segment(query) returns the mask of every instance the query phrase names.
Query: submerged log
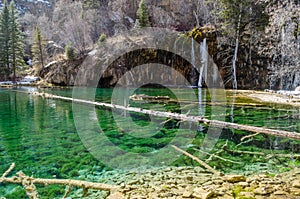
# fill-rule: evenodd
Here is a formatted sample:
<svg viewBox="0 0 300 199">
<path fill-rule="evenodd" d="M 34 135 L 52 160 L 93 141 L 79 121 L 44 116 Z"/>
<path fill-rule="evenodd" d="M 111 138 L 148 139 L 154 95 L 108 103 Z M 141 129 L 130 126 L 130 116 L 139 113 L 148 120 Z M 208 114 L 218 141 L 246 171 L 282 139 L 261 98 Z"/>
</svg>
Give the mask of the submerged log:
<svg viewBox="0 0 300 199">
<path fill-rule="evenodd" d="M 17 175 L 12 177 L 6 177 L 14 168 L 16 163 L 12 163 L 8 170 L 0 177 L 0 183 L 22 184 L 27 194 L 30 199 L 38 199 L 39 197 L 36 189 L 35 184 L 42 184 L 46 186 L 49 185 L 53 184 L 60 185 L 65 185 L 69 186 L 80 187 L 84 189 L 86 191 L 89 189 L 102 190 L 112 192 L 114 192 L 121 188 L 119 186 L 100 183 L 90 182 L 81 180 L 61 179 L 49 179 L 33 178 L 35 177 L 25 175 L 22 171 L 17 172 Z"/>
<path fill-rule="evenodd" d="M 187 152 L 179 148 L 174 145 L 171 145 L 175 150 L 191 158 L 196 161 L 201 165 L 204 167 L 210 172 L 219 176 L 223 176 L 224 174 L 214 169 L 206 163 L 198 158 Z"/>
<path fill-rule="evenodd" d="M 296 132 L 291 132 L 282 130 L 263 128 L 265 127 L 258 127 L 240 124 L 233 123 L 222 121 L 214 120 L 210 120 L 204 117 L 200 116 L 194 116 L 186 114 L 182 114 L 169 112 L 165 112 L 145 109 L 126 106 L 112 104 L 100 102 L 91 101 L 82 99 L 76 99 L 68 97 L 59 96 L 46 93 L 33 92 L 29 94 L 40 96 L 46 98 L 58 99 L 67 101 L 71 101 L 77 103 L 87 104 L 115 109 L 119 109 L 122 110 L 135 112 L 161 117 L 171 118 L 183 121 L 192 122 L 198 122 L 208 124 L 215 127 L 224 128 L 229 128 L 251 132 L 258 133 L 268 134 L 269 135 L 283 137 L 300 140 L 300 133 Z"/>
<path fill-rule="evenodd" d="M 133 95 L 132 95 L 128 98 L 135 101 L 140 101 L 144 100 L 149 101 L 157 101 L 166 100 L 170 100 L 170 97 L 168 96 L 151 96 L 143 94 L 138 94 L 140 95 L 135 94 Z"/>
</svg>

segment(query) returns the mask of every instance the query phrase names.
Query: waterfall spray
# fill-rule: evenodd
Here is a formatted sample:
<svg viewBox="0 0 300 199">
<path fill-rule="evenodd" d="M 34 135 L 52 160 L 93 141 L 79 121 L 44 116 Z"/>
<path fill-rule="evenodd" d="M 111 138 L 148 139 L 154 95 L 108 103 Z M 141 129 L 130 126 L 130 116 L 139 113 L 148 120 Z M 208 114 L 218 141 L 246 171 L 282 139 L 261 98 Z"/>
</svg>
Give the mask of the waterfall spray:
<svg viewBox="0 0 300 199">
<path fill-rule="evenodd" d="M 204 81 L 207 75 L 207 68 L 208 62 L 207 64 L 208 59 L 207 50 L 208 50 L 206 42 L 206 38 L 204 38 L 204 39 L 200 46 L 200 51 L 201 63 L 202 63 L 199 70 L 199 74 L 198 87 L 202 87 L 203 86 L 202 84 L 203 78 L 204 76 Z"/>
</svg>

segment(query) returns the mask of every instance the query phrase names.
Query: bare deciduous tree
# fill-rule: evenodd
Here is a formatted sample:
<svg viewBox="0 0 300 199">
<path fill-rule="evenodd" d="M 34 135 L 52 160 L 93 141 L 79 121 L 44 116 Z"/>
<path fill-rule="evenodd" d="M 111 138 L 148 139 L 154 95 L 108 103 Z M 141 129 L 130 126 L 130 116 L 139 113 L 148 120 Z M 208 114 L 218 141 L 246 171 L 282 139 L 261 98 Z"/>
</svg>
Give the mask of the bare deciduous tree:
<svg viewBox="0 0 300 199">
<path fill-rule="evenodd" d="M 91 28 L 87 21 L 83 6 L 81 2 L 73 2 L 68 4 L 64 1 L 59 1 L 56 6 L 53 16 L 53 21 L 54 29 L 60 41 L 59 43 L 63 45 L 71 45 L 77 52 L 81 56 L 85 54 L 90 46 L 93 44 L 90 33 Z"/>
</svg>

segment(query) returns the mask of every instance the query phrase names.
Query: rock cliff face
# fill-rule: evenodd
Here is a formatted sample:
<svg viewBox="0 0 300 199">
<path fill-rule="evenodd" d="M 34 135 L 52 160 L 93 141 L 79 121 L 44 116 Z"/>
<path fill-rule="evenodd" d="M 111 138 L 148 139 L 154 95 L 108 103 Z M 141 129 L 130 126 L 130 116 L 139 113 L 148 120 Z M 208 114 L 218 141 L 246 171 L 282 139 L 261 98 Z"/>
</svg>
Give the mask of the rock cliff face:
<svg viewBox="0 0 300 199">
<path fill-rule="evenodd" d="M 189 30 L 196 25 L 196 21 L 193 15 L 193 1 L 189 0 L 145 0 L 146 5 L 147 4 L 150 20 L 152 22 L 152 26 L 158 27 L 169 28 L 175 29 L 181 31 L 185 30 Z M 127 21 L 127 26 L 128 25 L 131 26 L 133 25 L 128 22 L 136 20 L 136 13 L 140 0 L 119 0 L 115 1 L 108 1 L 108 10 L 110 10 L 110 17 L 116 24 L 120 25 Z"/>
<path fill-rule="evenodd" d="M 199 79 L 199 71 L 197 67 L 193 67 L 190 60 L 186 60 L 179 56 L 174 54 L 170 51 L 156 49 L 140 48 L 136 50 L 128 52 L 113 60 L 109 63 L 111 55 L 110 52 L 115 52 L 115 49 L 123 49 L 130 48 L 130 44 L 139 46 L 141 42 L 145 42 L 147 35 L 134 38 L 125 38 L 131 42 L 124 44 L 124 41 L 116 39 L 109 40 L 112 50 L 100 48 L 96 51 L 107 51 L 107 53 L 91 53 L 82 65 L 87 65 L 94 66 L 98 64 L 100 69 L 103 64 L 109 66 L 101 71 L 101 78 L 98 83 L 98 87 L 112 87 L 118 84 L 134 86 L 132 82 L 142 82 L 141 78 L 146 78 L 154 81 L 163 82 L 170 85 L 177 85 L 183 82 L 182 76 L 193 86 L 197 86 Z M 249 64 L 249 51 L 245 48 L 240 48 L 237 71 L 238 89 L 263 89 L 268 88 L 268 60 L 258 56 L 255 51 L 251 52 L 251 64 Z M 229 46 L 218 46 L 218 32 L 213 26 L 194 29 L 183 36 L 186 37 L 193 37 L 199 43 L 206 39 L 209 54 L 217 65 L 219 70 L 218 72 L 221 76 L 224 83 L 231 73 L 231 59 L 225 59 L 225 57 L 232 56 L 232 54 L 223 54 L 229 50 Z M 43 77 L 50 83 L 62 85 L 73 85 L 78 69 L 82 60 L 75 61 L 62 61 L 53 64 L 44 70 Z M 176 70 L 171 72 L 161 68 L 158 68 L 153 70 L 148 67 L 140 68 L 134 70 L 134 67 L 155 63 L 169 66 Z M 99 72 L 93 72 L 91 68 L 87 68 L 87 80 L 92 80 L 99 79 L 96 75 Z M 185 39 L 179 39 L 173 43 L 174 48 L 180 48 Z M 185 53 L 191 55 L 192 49 L 191 44 L 185 44 Z M 230 80 L 225 85 L 226 88 L 232 88 Z M 100 58 L 96 56 L 101 56 L 101 59 L 106 61 L 102 63 L 96 63 Z M 208 63 L 208 68 L 212 71 L 212 65 Z M 82 82 L 84 84 L 88 84 L 88 81 Z M 131 75 L 124 75 L 129 72 Z M 212 76 L 215 74 L 207 74 Z"/>
<path fill-rule="evenodd" d="M 190 63 L 166 51 L 140 49 L 142 50 L 131 52 L 126 54 L 114 61 L 104 73 L 99 84 L 102 87 L 110 87 L 115 85 L 122 76 L 136 66 L 149 63 L 169 64 L 189 81 L 192 85 L 196 86 L 199 78 L 199 72 L 192 67 Z M 195 8 L 194 1 L 190 0 L 145 0 L 147 5 L 152 26 L 178 30 L 183 31 L 191 30 L 196 24 L 196 20 L 193 14 Z M 263 57 L 259 56 L 255 49 L 249 49 L 246 42 L 242 37 L 238 55 L 237 72 L 238 89 L 264 89 L 269 87 L 268 78 L 268 59 Z M 208 48 L 208 52 L 216 64 L 227 88 L 232 88 L 230 78 L 232 74 L 232 70 L 230 66 L 232 65 L 233 47 L 220 44 L 219 39 L 223 36 L 213 27 L 204 27 L 195 29 L 185 34 L 194 38 L 197 42 L 202 43 L 205 37 Z M 101 0 L 101 11 L 105 16 L 105 22 L 102 27 L 104 32 L 108 35 L 113 35 L 130 30 L 134 25 L 136 18 L 136 13 L 140 0 L 117 0 L 115 1 Z M 72 85 L 78 69 L 79 61 L 75 63 L 75 68 L 73 62 L 63 60 L 50 64 L 50 68 L 45 68 L 43 72 L 43 76 L 48 82 L 61 85 Z M 15 0 L 19 8 L 24 12 L 29 12 L 37 16 L 43 13 L 51 14 L 57 0 L 38 0 L 34 1 L 28 0 Z M 170 83 L 175 85 L 178 83 L 177 78 L 174 74 L 170 74 L 172 80 Z M 149 73 L 150 76 L 154 74 Z"/>
<path fill-rule="evenodd" d="M 55 85 L 65 86 L 74 85 L 74 81 L 76 77 L 79 68 L 83 60 L 84 59 L 80 59 L 71 61 L 64 60 L 66 59 L 62 59 L 58 61 L 54 61 L 48 64 L 40 73 L 41 78 L 42 78 L 48 83 Z"/>
</svg>

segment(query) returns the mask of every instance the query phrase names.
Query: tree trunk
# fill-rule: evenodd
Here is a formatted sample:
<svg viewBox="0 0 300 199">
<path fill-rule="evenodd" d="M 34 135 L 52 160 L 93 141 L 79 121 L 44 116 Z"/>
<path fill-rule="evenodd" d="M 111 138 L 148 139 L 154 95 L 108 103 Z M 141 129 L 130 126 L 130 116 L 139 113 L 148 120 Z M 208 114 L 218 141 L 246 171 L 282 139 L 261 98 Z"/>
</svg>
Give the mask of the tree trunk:
<svg viewBox="0 0 300 199">
<path fill-rule="evenodd" d="M 237 58 L 238 54 L 239 42 L 239 32 L 241 20 L 241 13 L 240 11 L 239 18 L 237 28 L 236 35 L 235 48 L 233 60 L 232 65 L 233 75 L 232 73 L 233 77 L 233 89 L 237 89 L 237 83 L 236 66 Z"/>
<path fill-rule="evenodd" d="M 257 133 L 261 133 L 269 135 L 283 137 L 300 140 L 300 133 L 296 132 L 292 132 L 280 130 L 263 128 L 264 127 L 258 127 L 246 125 L 227 122 L 215 120 L 210 120 L 205 118 L 201 116 L 195 116 L 184 114 L 175 113 L 169 112 L 164 112 L 133 107 L 127 107 L 119 105 L 111 104 L 100 102 L 90 101 L 81 99 L 77 99 L 65 97 L 44 93 L 35 92 L 30 94 L 32 94 L 46 98 L 59 99 L 67 101 L 71 101 L 74 103 L 78 103 L 94 105 L 103 107 L 107 107 L 113 109 L 118 109 L 122 110 L 135 112 L 161 117 L 171 118 L 183 121 L 194 122 L 198 122 L 208 124 L 215 127 L 224 128 L 229 128 Z"/>
</svg>

